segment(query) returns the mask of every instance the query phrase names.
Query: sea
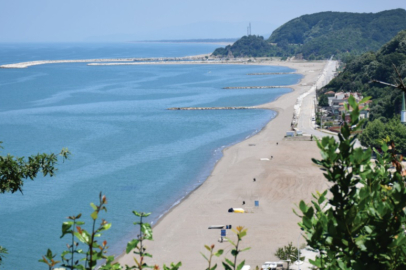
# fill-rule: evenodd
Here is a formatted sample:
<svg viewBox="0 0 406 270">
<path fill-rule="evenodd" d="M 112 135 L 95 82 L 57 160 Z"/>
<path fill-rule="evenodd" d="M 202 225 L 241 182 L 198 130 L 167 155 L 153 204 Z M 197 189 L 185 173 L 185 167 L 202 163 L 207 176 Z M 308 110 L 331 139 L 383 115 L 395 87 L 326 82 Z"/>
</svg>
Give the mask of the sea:
<svg viewBox="0 0 406 270">
<path fill-rule="evenodd" d="M 112 224 L 111 229 L 103 233 L 99 241 L 107 240 L 110 254 L 120 255 L 124 250 L 127 242 L 137 235 L 137 227 L 132 224 L 138 219 L 132 214 L 133 210 L 153 213 L 146 221 L 153 224 L 186 196 L 204 182 L 222 155 L 222 150 L 259 132 L 277 114 L 270 110 L 213 110 L 171 111 L 169 107 L 249 106 L 267 103 L 291 91 L 289 88 L 260 89 L 222 89 L 229 86 L 289 85 L 297 83 L 302 77 L 298 74 L 285 74 L 262 76 L 251 76 L 247 73 L 292 72 L 290 68 L 279 66 L 242 65 L 155 65 L 89 66 L 85 63 L 67 63 L 39 65 L 23 69 L 0 69 L 0 125 L 1 157 L 9 154 L 17 157 L 28 156 L 39 153 L 59 153 L 65 146 L 72 154 L 67 161 L 58 160 L 56 176 L 24 180 L 23 192 L 0 194 L 0 244 L 8 250 L 2 267 L 9 270 L 44 269 L 48 267 L 37 261 L 50 249 L 57 254 L 55 259 L 60 261 L 60 255 L 71 241 L 69 237 L 60 238 L 62 224 L 69 216 L 82 214 L 81 220 L 86 222 L 85 228 L 90 229 L 92 208 L 90 202 L 98 203 L 99 193 L 106 195 L 108 202 L 106 206 L 108 211 L 99 215 Z M 0 65 L 27 61 L 44 60 L 144 57 L 177 57 L 209 53 L 221 45 L 216 44 L 180 43 L 126 43 L 82 44 L 57 43 L 13 44 L 0 44 Z"/>
</svg>

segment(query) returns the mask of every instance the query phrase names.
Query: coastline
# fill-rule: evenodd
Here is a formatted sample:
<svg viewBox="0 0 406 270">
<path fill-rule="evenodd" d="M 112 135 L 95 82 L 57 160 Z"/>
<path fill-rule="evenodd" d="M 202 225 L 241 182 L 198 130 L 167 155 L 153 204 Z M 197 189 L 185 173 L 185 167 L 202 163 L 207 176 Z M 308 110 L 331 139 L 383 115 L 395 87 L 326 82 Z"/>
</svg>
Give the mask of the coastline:
<svg viewBox="0 0 406 270">
<path fill-rule="evenodd" d="M 273 255 L 277 248 L 292 242 L 296 243 L 300 230 L 296 224 L 299 220 L 293 213 L 291 209 L 302 199 L 309 201 L 313 192 L 327 188 L 322 173 L 311 162 L 312 157 L 319 157 L 318 149 L 315 143 L 283 141 L 284 132 L 289 131 L 297 98 L 308 91 L 321 74 L 326 62 L 294 62 L 266 61 L 259 63 L 249 63 L 253 65 L 277 65 L 290 67 L 304 76 L 297 84 L 288 87 L 294 91 L 283 95 L 272 102 L 256 106 L 261 109 L 271 109 L 278 114 L 256 134 L 223 150 L 223 156 L 215 165 L 210 176 L 165 213 L 154 226 L 154 241 L 149 243 L 149 252 L 154 256 L 148 263 L 161 265 L 182 260 L 182 269 L 192 269 L 205 266 L 205 261 L 198 252 L 205 252 L 204 245 L 216 244 L 216 249 L 221 248 L 226 250 L 222 257 L 230 257 L 230 244 L 216 242 L 220 235 L 220 230 L 207 230 L 208 226 L 215 224 L 231 224 L 234 228 L 240 224 L 249 228 L 248 233 L 244 240 L 244 246 L 252 248 L 241 256 L 246 259 L 246 264 L 259 266 L 266 260 L 279 260 Z M 132 254 L 121 254 L 117 260 L 123 265 L 133 265 Z M 245 207 L 249 214 L 231 214 L 226 211 L 231 207 Z M 254 200 L 259 200 L 259 207 L 254 207 Z M 269 161 L 261 161 L 261 158 L 269 158 Z M 243 199 L 247 205 L 241 206 Z M 300 186 L 305 192 L 298 190 Z M 276 237 L 269 234 L 276 233 Z M 257 181 L 253 182 L 254 177 Z"/>
</svg>

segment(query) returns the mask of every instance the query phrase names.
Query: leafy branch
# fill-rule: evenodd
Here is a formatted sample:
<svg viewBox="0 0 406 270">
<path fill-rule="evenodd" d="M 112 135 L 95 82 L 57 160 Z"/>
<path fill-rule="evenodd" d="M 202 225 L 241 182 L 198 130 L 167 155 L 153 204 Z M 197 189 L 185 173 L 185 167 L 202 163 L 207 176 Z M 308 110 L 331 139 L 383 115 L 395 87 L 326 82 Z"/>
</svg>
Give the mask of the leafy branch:
<svg viewBox="0 0 406 270">
<path fill-rule="evenodd" d="M 201 254 L 208 263 L 208 268 L 207 266 L 206 270 L 215 270 L 217 268 L 217 264 L 215 264 L 212 268 L 211 265 L 213 256 L 219 257 L 220 256 L 223 254 L 224 250 L 220 249 L 218 251 L 214 251 L 214 249 L 215 245 L 211 245 L 210 247 L 206 245 L 204 246 L 209 252 L 209 258 L 207 258 L 202 252 Z"/>
<path fill-rule="evenodd" d="M 232 261 L 226 258 L 224 263 L 222 263 L 224 267 L 225 270 L 241 270 L 245 263 L 245 259 L 239 264 L 237 266 L 237 258 L 239 254 L 240 253 L 250 249 L 250 247 L 243 249 L 239 249 L 240 242 L 241 242 L 243 237 L 247 235 L 247 229 L 246 229 L 242 226 L 237 226 L 236 230 L 232 229 L 233 233 L 236 234 L 237 238 L 237 242 L 235 243 L 230 239 L 226 237 L 226 239 L 230 244 L 234 246 L 234 247 L 231 251 L 231 253 L 234 258 L 234 260 Z"/>
</svg>

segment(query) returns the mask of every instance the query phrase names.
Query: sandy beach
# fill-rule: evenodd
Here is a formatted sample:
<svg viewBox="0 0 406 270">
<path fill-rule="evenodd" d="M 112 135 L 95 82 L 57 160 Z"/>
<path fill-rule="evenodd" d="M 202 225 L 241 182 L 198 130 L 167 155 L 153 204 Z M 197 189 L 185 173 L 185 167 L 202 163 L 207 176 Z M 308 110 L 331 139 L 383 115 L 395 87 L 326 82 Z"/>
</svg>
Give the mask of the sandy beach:
<svg viewBox="0 0 406 270">
<path fill-rule="evenodd" d="M 292 211 L 302 199 L 310 203 L 312 193 L 327 189 L 327 184 L 320 170 L 312 163 L 311 158 L 319 158 L 320 154 L 314 141 L 284 141 L 285 132 L 289 131 L 295 104 L 298 97 L 311 89 L 321 74 L 327 62 L 264 62 L 255 64 L 288 66 L 304 76 L 298 84 L 290 86 L 294 91 L 283 96 L 273 102 L 258 107 L 278 111 L 278 116 L 267 124 L 262 131 L 250 138 L 224 150 L 224 156 L 217 164 L 209 177 L 203 184 L 169 212 L 154 227 L 154 241 L 147 243 L 148 250 L 153 256 L 147 263 L 161 265 L 181 261 L 183 265 L 180 269 L 204 269 L 208 266 L 199 252 L 207 253 L 203 245 L 215 244 L 216 249 L 224 249 L 224 254 L 219 258 L 215 258 L 214 262 L 219 264 L 218 268 L 222 269 L 221 262 L 225 258 L 231 258 L 231 245 L 227 242 L 219 243 L 220 230 L 208 230 L 209 225 L 222 225 L 243 226 L 248 228 L 248 233 L 241 243 L 242 248 L 251 247 L 251 249 L 241 254 L 238 261 L 245 259 L 247 265 L 260 266 L 266 261 L 280 261 L 273 255 L 278 247 L 282 247 L 293 241 L 294 247 L 305 242 L 300 236 L 299 219 Z M 132 253 L 120 257 L 119 263 L 133 265 Z M 248 213 L 242 214 L 230 213 L 226 210 L 232 207 L 243 207 Z M 236 239 L 231 231 L 227 229 L 227 236 Z M 259 207 L 254 207 L 255 201 L 259 201 Z"/>
<path fill-rule="evenodd" d="M 239 261 L 245 259 L 247 265 L 260 266 L 266 261 L 280 261 L 274 255 L 277 249 L 292 242 L 295 247 L 303 243 L 298 224 L 299 219 L 292 211 L 301 200 L 310 201 L 314 192 L 325 190 L 328 186 L 319 168 L 312 163 L 311 158 L 321 158 L 315 141 L 289 141 L 284 139 L 286 132 L 290 130 L 294 111 L 301 111 L 306 123 L 310 122 L 312 94 L 307 97 L 306 106 L 298 110 L 297 99 L 301 99 L 316 88 L 327 81 L 324 68 L 332 69 L 334 65 L 327 65 L 327 61 L 308 62 L 304 61 L 280 61 L 265 59 L 257 59 L 253 62 L 246 59 L 237 59 L 230 61 L 204 61 L 205 55 L 177 58 L 182 61 L 167 61 L 155 62 L 153 58 L 148 62 L 139 62 L 134 58 L 73 60 L 37 61 L 3 65 L 2 68 L 25 68 L 36 65 L 81 62 L 92 66 L 101 65 L 183 64 L 232 64 L 288 66 L 304 76 L 296 85 L 288 86 L 294 90 L 272 102 L 253 107 L 274 110 L 279 114 L 264 127 L 260 133 L 224 150 L 222 158 L 216 165 L 208 179 L 178 205 L 172 209 L 154 225 L 154 241 L 146 243 L 148 253 L 152 254 L 153 258 L 146 261 L 151 265 L 157 264 L 162 268 L 163 264 L 182 261 L 182 269 L 205 269 L 207 265 L 200 252 L 207 254 L 204 245 L 215 244 L 216 249 L 224 249 L 224 254 L 219 258 L 215 258 L 213 262 L 219 264 L 218 269 L 222 269 L 221 262 L 226 258 L 231 259 L 231 245 L 227 242 L 219 243 L 220 230 L 208 230 L 209 225 L 230 225 L 234 228 L 240 226 L 248 227 L 248 233 L 241 243 L 241 248 L 252 247 L 239 256 Z M 134 265 L 132 254 L 122 254 L 118 260 L 122 265 Z M 228 209 L 233 207 L 245 208 L 246 214 L 228 213 Z M 227 229 L 227 236 L 232 239 L 236 238 L 231 231 Z M 259 201 L 259 206 L 255 207 L 255 201 Z"/>
</svg>

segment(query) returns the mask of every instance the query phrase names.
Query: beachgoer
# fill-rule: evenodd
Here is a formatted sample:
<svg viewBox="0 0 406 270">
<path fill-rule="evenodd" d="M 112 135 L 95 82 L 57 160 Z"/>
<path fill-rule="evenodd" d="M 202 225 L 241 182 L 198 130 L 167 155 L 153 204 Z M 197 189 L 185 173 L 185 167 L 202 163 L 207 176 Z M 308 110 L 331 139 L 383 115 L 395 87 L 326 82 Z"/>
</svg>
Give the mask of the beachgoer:
<svg viewBox="0 0 406 270">
<path fill-rule="evenodd" d="M 278 145 L 278 142 L 275 144 Z"/>
<path fill-rule="evenodd" d="M 273 159 L 273 156 L 271 156 L 271 159 Z"/>
<path fill-rule="evenodd" d="M 245 205 L 245 201 L 244 202 L 243 200 L 242 205 Z"/>
<path fill-rule="evenodd" d="M 256 180 L 256 178 L 253 178 L 254 183 Z"/>
</svg>

